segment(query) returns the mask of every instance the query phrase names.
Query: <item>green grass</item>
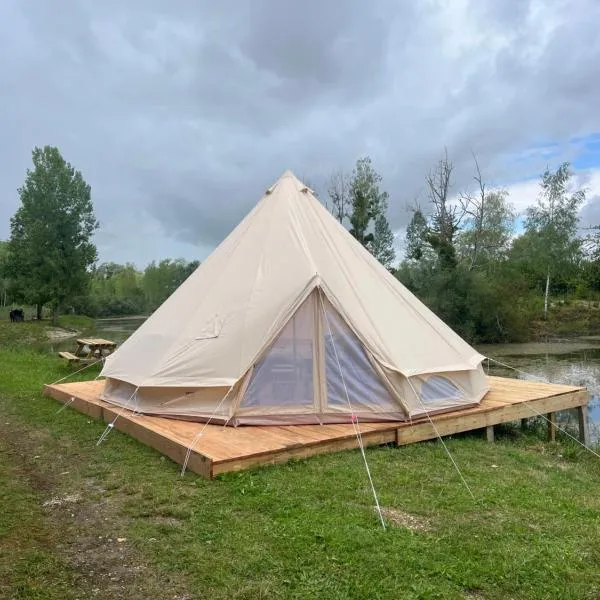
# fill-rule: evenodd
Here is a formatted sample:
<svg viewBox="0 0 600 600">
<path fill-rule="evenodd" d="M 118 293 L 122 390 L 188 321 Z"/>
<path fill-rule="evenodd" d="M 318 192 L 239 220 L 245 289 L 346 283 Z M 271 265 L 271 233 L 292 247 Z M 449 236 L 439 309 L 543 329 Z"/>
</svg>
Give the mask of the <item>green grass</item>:
<svg viewBox="0 0 600 600">
<path fill-rule="evenodd" d="M 11 323 L 7 317 L 0 319 L 0 348 L 25 348 L 49 342 L 49 338 L 47 332 L 56 328 L 51 321 L 46 319 L 41 321 L 33 320 L 27 320 L 23 322 Z M 74 331 L 83 332 L 92 330 L 94 326 L 94 319 L 86 316 L 78 315 L 61 315 L 58 319 L 58 326 L 56 327 Z"/>
<path fill-rule="evenodd" d="M 351 451 L 204 480 L 190 473 L 181 479 L 177 465 L 115 430 L 99 448 L 95 444 L 105 426 L 69 409 L 57 414 L 59 404 L 40 395 L 41 384 L 57 380 L 68 372 L 57 358 L 17 349 L 0 351 L 0 597 L 45 599 L 95 598 L 328 599 L 594 599 L 600 597 L 600 460 L 585 452 L 523 436 L 511 430 L 494 445 L 472 435 L 446 441 L 476 498 L 470 498 L 439 442 L 367 450 L 373 477 L 388 519 L 388 530 L 380 529 L 360 453 Z M 78 500 L 53 508 L 43 507 L 44 501 L 79 496 Z"/>
<path fill-rule="evenodd" d="M 67 329 L 72 329 L 80 331 L 90 330 L 94 327 L 95 321 L 93 318 L 83 315 L 72 315 L 66 314 L 58 316 L 58 326 Z"/>
<path fill-rule="evenodd" d="M 3 319 L 0 323 L 0 348 L 11 348 L 24 347 L 49 341 L 46 332 L 47 326 L 46 322 L 28 321 L 17 323 L 12 323 Z"/>
</svg>

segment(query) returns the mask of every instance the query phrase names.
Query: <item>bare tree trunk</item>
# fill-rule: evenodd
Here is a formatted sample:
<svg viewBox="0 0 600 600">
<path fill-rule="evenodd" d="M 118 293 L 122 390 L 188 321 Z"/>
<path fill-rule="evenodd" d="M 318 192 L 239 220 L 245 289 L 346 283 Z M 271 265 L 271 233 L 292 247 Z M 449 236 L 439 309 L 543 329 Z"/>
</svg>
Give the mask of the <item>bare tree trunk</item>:
<svg viewBox="0 0 600 600">
<path fill-rule="evenodd" d="M 340 223 L 343 223 L 346 218 L 349 217 L 349 211 L 351 202 L 350 197 L 350 177 L 340 169 L 331 174 L 328 185 L 328 193 L 333 205 L 331 212 Z"/>
<path fill-rule="evenodd" d="M 479 244 L 483 229 L 486 206 L 486 191 L 478 162 L 474 153 L 473 155 L 477 174 L 475 178 L 479 186 L 480 197 L 479 202 L 476 208 L 475 218 L 476 226 L 476 232 L 473 247 L 472 259 L 469 270 L 472 270 L 477 262 L 479 250 Z"/>
<path fill-rule="evenodd" d="M 546 283 L 545 291 L 544 306 L 544 318 L 547 319 L 548 305 L 549 288 L 550 284 L 550 267 L 548 266 L 547 276 Z"/>
<path fill-rule="evenodd" d="M 42 318 L 42 313 L 43 305 L 38 303 L 36 306 L 36 316 L 37 320 L 41 320 Z"/>
<path fill-rule="evenodd" d="M 480 249 L 480 243 L 483 230 L 486 213 L 487 196 L 486 185 L 482 177 L 480 167 L 476 155 L 473 153 L 476 172 L 474 179 L 478 184 L 479 188 L 479 196 L 477 199 L 469 193 L 461 194 L 459 198 L 459 202 L 462 208 L 463 214 L 460 218 L 461 220 L 465 214 L 469 216 L 473 219 L 473 236 L 472 247 L 470 252 L 471 256 L 469 268 L 469 271 L 473 270 L 476 266 Z"/>
<path fill-rule="evenodd" d="M 457 205 L 451 203 L 450 192 L 452 183 L 453 163 L 448 159 L 447 149 L 444 156 L 428 174 L 426 178 L 429 199 L 433 206 L 434 212 L 433 216 L 434 224 L 440 237 L 447 245 L 452 246 L 455 240 L 455 235 L 459 228 L 461 222 L 467 214 L 468 206 L 461 202 Z"/>
</svg>

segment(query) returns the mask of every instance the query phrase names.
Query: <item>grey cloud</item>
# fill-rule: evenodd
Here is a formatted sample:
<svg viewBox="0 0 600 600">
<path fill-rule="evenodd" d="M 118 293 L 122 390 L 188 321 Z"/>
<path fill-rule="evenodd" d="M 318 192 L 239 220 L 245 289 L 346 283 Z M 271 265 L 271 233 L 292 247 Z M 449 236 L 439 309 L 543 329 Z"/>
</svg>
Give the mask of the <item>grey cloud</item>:
<svg viewBox="0 0 600 600">
<path fill-rule="evenodd" d="M 519 2 L 502 1 L 496 2 L 487 2 L 471 1 L 469 5 L 469 10 L 473 11 L 477 18 L 486 22 L 490 22 L 497 26 L 501 27 L 520 28 L 525 24 L 532 8 L 532 4 L 531 0 L 523 0 Z"/>
<path fill-rule="evenodd" d="M 600 226 L 600 195 L 596 195 L 587 199 L 586 205 L 582 209 L 580 215 L 581 219 L 580 223 L 582 227 L 596 227 Z"/>
<path fill-rule="evenodd" d="M 548 158 L 540 155 L 517 161 L 514 157 L 534 145 L 557 140 L 563 157 L 574 151 L 566 139 L 600 130 L 598 113 L 600 45 L 594 26 L 600 19 L 600 6 L 592 0 L 575 3 L 547 2 L 541 12 L 538 2 L 475 0 L 461 9 L 460 3 L 349 0 L 343 3 L 245 0 L 229 4 L 187 0 L 172 5 L 158 0 L 64 1 L 59 9 L 43 1 L 6 0 L 0 9 L 0 127 L 4 133 L 0 152 L 6 175 L 0 181 L 0 239 L 8 234 L 7 221 L 17 205 L 16 189 L 22 182 L 33 145 L 56 144 L 89 181 L 102 227 L 97 239 L 103 258 L 143 263 L 171 252 L 201 257 L 234 227 L 269 185 L 288 167 L 309 178 L 322 197 L 326 195 L 326 181 L 332 170 L 341 166 L 350 171 L 356 158 L 370 153 L 391 197 L 390 216 L 394 227 L 401 229 L 409 217 L 405 204 L 424 194 L 424 175 L 447 147 L 456 167 L 455 190 L 472 184 L 472 151 L 476 152 L 486 177 L 499 184 L 541 173 Z"/>
<path fill-rule="evenodd" d="M 338 3 L 325 3 L 315 0 L 299 3 L 287 3 L 285 10 L 273 10 L 273 3 L 268 0 L 253 2 L 248 23 L 239 48 L 260 70 L 265 69 L 277 77 L 288 88 L 282 97 L 291 102 L 318 96 L 330 90 L 341 91 L 346 100 L 355 101 L 382 83 L 380 66 L 383 59 L 389 27 L 384 15 L 379 14 L 377 2 L 373 6 L 373 10 L 365 9 L 365 4 L 360 2 Z M 357 85 L 359 73 L 361 85 Z"/>
</svg>

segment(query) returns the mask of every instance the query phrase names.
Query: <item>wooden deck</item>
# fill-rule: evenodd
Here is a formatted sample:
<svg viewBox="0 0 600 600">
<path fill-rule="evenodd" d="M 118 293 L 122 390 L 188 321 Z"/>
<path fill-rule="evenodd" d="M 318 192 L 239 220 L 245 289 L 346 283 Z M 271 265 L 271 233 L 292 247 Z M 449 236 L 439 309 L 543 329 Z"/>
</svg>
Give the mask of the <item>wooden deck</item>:
<svg viewBox="0 0 600 600">
<path fill-rule="evenodd" d="M 364 445 L 376 445 L 391 443 L 402 445 L 436 438 L 438 433 L 443 436 L 486 427 L 489 441 L 493 440 L 493 425 L 516 421 L 541 414 L 550 415 L 562 410 L 578 408 L 580 437 L 587 444 L 587 406 L 589 395 L 586 388 L 542 383 L 495 377 L 489 377 L 491 389 L 480 406 L 432 417 L 435 429 L 427 417 L 408 423 L 361 423 L 360 428 Z M 200 439 L 196 440 L 186 468 L 196 473 L 210 478 L 224 472 L 241 470 L 258 465 L 270 464 L 358 447 L 352 424 L 334 425 L 259 426 L 231 427 L 207 425 Z M 71 401 L 71 407 L 94 418 L 110 423 L 119 414 L 115 427 L 167 456 L 177 463 L 183 464 L 190 445 L 204 424 L 139 415 L 99 400 L 99 395 L 104 381 L 92 381 L 44 386 L 44 394 L 64 403 Z M 554 434 L 553 426 L 549 425 L 549 436 Z"/>
</svg>

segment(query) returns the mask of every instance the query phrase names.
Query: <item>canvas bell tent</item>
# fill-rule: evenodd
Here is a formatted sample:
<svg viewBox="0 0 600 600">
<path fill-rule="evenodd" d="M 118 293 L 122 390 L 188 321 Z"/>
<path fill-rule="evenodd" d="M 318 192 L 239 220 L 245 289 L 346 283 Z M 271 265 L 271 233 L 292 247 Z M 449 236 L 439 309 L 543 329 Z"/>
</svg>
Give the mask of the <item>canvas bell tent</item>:
<svg viewBox="0 0 600 600">
<path fill-rule="evenodd" d="M 101 374 L 106 378 L 102 399 L 143 413 L 233 425 L 256 424 L 347 423 L 351 421 L 404 420 L 479 403 L 488 390 L 480 355 L 416 298 L 338 223 L 307 187 L 288 171 L 266 192 L 255 207 L 203 263 L 106 362 Z"/>
</svg>

